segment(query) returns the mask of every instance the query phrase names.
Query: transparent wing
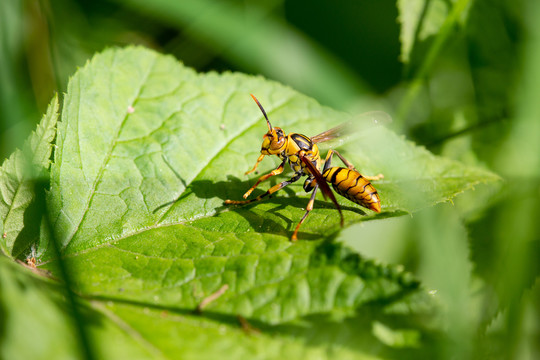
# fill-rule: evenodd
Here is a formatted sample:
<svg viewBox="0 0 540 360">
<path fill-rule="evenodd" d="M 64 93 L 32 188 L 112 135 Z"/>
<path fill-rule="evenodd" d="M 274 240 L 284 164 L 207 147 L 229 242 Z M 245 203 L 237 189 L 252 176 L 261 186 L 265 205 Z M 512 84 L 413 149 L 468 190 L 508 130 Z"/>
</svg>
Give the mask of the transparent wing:
<svg viewBox="0 0 540 360">
<path fill-rule="evenodd" d="M 348 133 L 348 130 L 353 127 L 351 122 L 345 122 L 335 127 L 321 133 L 310 138 L 313 143 L 319 143 L 335 139 L 343 136 Z"/>
<path fill-rule="evenodd" d="M 311 136 L 312 143 L 321 143 L 342 137 L 370 127 L 388 124 L 392 122 L 391 116 L 387 113 L 383 111 L 371 111 L 354 116 L 348 121 L 337 126 L 312 137 Z"/>
</svg>

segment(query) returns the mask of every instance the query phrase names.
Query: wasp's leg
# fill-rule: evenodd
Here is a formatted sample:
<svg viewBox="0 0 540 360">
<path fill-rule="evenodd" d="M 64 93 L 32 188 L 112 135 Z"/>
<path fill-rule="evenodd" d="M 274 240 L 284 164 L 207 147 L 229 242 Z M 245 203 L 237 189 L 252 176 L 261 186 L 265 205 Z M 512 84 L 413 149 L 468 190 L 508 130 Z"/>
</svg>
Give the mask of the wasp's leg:
<svg viewBox="0 0 540 360">
<path fill-rule="evenodd" d="M 384 175 L 380 173 L 380 174 L 373 176 L 362 175 L 366 180 L 371 181 L 375 181 L 380 180 L 384 178 Z"/>
<path fill-rule="evenodd" d="M 257 160 L 253 168 L 250 170 L 246 172 L 245 171 L 245 175 L 247 175 L 255 171 L 259 164 L 263 159 L 265 155 L 263 154 L 261 154 Z"/>
<path fill-rule="evenodd" d="M 354 165 L 352 164 L 339 153 L 338 151 L 331 149 L 329 151 L 325 160 L 324 168 L 323 172 L 330 168 L 332 156 L 334 152 L 335 153 L 349 169 L 355 171 L 359 173 L 359 171 L 355 169 Z M 375 176 L 370 176 L 362 175 L 366 180 L 370 181 L 379 180 L 385 177 L 384 176 L 383 174 L 379 174 Z"/>
<path fill-rule="evenodd" d="M 330 149 L 326 157 L 324 165 L 324 170 L 326 170 L 331 167 L 331 162 L 333 154 L 335 153 L 350 170 L 352 170 L 357 171 L 354 166 L 353 164 L 352 164 L 347 160 L 336 150 Z"/>
<path fill-rule="evenodd" d="M 258 180 L 243 196 L 245 200 L 252 192 L 262 181 L 266 180 L 272 176 L 278 175 L 282 173 L 283 172 L 286 159 L 285 159 L 278 168 L 275 169 L 271 172 L 265 175 L 261 176 Z"/>
<path fill-rule="evenodd" d="M 309 201 L 306 207 L 306 212 L 302 218 L 297 225 L 291 238 L 291 241 L 297 241 L 297 234 L 301 225 L 307 217 L 310 212 L 313 208 L 315 197 L 319 186 L 318 184 L 313 188 L 313 192 Z"/>
<path fill-rule="evenodd" d="M 260 195 L 255 198 L 247 200 L 242 201 L 232 200 L 225 200 L 224 204 L 229 205 L 241 205 L 250 203 L 262 200 L 263 198 L 272 194 L 280 190 L 286 186 L 297 181 L 303 175 L 300 173 L 296 173 L 290 180 L 286 181 L 284 181 L 272 187 L 267 191 L 265 193 Z"/>
<path fill-rule="evenodd" d="M 330 198 L 334 204 L 340 215 L 341 219 L 341 226 L 343 226 L 344 221 L 342 212 L 340 207 L 333 193 L 328 186 L 327 182 L 323 176 L 319 171 L 306 157 L 301 157 L 303 162 L 315 178 L 319 187 L 320 187 L 322 192 L 324 196 Z M 327 159 L 325 162 L 325 167 L 324 171 L 326 171 L 327 166 L 330 164 L 332 155 L 331 153 L 327 155 Z"/>
</svg>

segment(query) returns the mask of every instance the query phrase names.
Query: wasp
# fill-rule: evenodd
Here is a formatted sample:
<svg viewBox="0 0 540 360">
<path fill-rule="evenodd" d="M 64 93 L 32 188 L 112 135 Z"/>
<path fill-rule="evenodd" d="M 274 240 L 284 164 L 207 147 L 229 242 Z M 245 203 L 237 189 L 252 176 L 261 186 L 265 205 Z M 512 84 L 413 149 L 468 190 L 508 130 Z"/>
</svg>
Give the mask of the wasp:
<svg viewBox="0 0 540 360">
<path fill-rule="evenodd" d="M 226 205 L 241 205 L 259 201 L 268 196 L 299 180 L 303 176 L 307 176 L 303 188 L 307 193 L 312 192 L 311 197 L 306 207 L 306 211 L 292 234 L 291 241 L 296 241 L 299 229 L 313 208 L 316 194 L 319 187 L 325 199 L 330 198 L 340 214 L 341 226 L 343 226 L 343 215 L 340 207 L 335 197 L 327 183 L 332 184 L 333 189 L 340 195 L 364 207 L 379 213 L 381 209 L 381 201 L 376 189 L 370 182 L 384 178 L 382 174 L 370 177 L 361 175 L 350 162 L 343 157 L 338 151 L 330 148 L 324 161 L 321 158 L 317 144 L 337 138 L 343 135 L 347 128 L 347 124 L 343 124 L 310 138 L 302 134 L 296 133 L 285 134 L 281 128 L 272 126 L 263 107 L 254 95 L 251 95 L 263 114 L 268 127 L 268 132 L 264 134 L 261 149 L 261 153 L 252 169 L 244 173 L 247 175 L 254 172 L 264 157 L 274 155 L 281 159 L 281 164 L 275 169 L 269 173 L 260 177 L 254 185 L 242 197 L 247 199 L 255 188 L 263 181 L 282 173 L 287 162 L 295 174 L 289 179 L 273 186 L 264 193 L 254 198 L 248 200 L 224 200 Z M 333 154 L 336 154 L 347 167 L 331 167 Z"/>
</svg>

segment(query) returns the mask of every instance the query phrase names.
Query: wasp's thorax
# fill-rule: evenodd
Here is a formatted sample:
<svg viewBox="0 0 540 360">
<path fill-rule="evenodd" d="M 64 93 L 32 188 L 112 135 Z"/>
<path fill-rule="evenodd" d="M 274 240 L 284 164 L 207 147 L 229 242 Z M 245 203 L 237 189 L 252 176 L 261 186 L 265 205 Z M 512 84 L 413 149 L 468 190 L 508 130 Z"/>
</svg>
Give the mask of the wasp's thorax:
<svg viewBox="0 0 540 360">
<path fill-rule="evenodd" d="M 276 155 L 284 151 L 286 146 L 287 140 L 286 142 L 286 137 L 282 129 L 278 127 L 272 127 L 263 137 L 263 142 L 261 148 L 261 154 L 266 155 Z"/>
</svg>

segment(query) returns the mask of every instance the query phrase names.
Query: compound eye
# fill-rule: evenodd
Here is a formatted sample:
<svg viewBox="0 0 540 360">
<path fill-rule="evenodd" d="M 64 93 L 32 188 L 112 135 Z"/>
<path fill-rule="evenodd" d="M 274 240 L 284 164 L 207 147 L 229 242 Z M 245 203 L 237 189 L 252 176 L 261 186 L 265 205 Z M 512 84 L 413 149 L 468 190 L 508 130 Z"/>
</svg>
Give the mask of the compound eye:
<svg viewBox="0 0 540 360">
<path fill-rule="evenodd" d="M 283 147 L 284 141 L 285 143 L 285 138 L 283 137 L 279 137 L 277 141 L 272 141 L 271 144 L 271 148 L 274 149 L 279 149 L 282 145 Z"/>
</svg>

